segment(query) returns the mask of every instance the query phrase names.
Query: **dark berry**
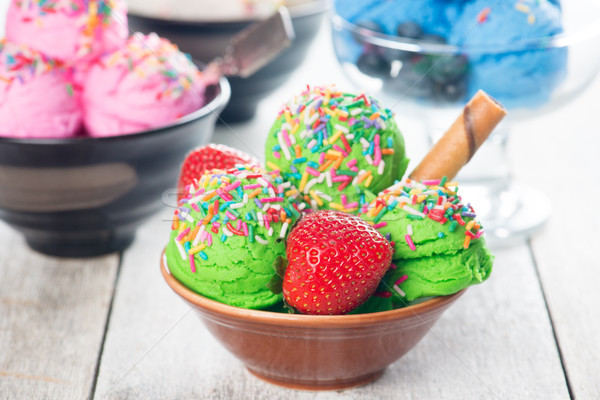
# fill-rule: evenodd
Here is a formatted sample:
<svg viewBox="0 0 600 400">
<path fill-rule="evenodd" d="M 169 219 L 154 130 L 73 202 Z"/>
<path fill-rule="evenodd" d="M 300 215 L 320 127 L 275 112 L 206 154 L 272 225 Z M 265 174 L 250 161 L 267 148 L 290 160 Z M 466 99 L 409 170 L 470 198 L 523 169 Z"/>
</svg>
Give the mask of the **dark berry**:
<svg viewBox="0 0 600 400">
<path fill-rule="evenodd" d="M 381 56 L 375 53 L 371 52 L 366 52 L 361 54 L 356 63 L 359 70 L 365 74 L 370 76 L 382 78 L 388 76 L 390 71 L 390 62 L 389 62 Z"/>
<path fill-rule="evenodd" d="M 409 21 L 399 24 L 396 30 L 396 34 L 401 37 L 413 39 L 420 39 L 423 35 L 423 31 L 419 24 Z"/>
<path fill-rule="evenodd" d="M 431 69 L 429 74 L 431 79 L 436 83 L 444 85 L 464 78 L 467 72 L 467 64 L 468 62 L 466 57 L 462 55 L 454 55 L 448 54 L 437 57 L 432 63 Z"/>
<path fill-rule="evenodd" d="M 434 59 L 430 56 L 425 55 L 421 54 L 415 54 L 412 58 L 411 56 L 409 67 L 413 70 L 420 75 L 428 76 L 431 68 L 432 62 Z"/>
</svg>

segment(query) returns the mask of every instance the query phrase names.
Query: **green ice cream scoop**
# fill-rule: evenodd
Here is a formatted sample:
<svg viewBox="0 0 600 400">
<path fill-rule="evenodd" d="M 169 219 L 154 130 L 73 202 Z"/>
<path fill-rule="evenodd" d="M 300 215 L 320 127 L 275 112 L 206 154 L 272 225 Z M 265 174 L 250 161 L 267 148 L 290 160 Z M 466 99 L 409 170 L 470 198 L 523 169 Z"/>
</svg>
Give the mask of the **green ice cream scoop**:
<svg viewBox="0 0 600 400">
<path fill-rule="evenodd" d="M 382 107 L 376 100 L 367 96 L 340 92 L 331 87 L 314 87 L 305 91 L 284 105 L 270 131 L 265 146 L 267 169 L 281 171 L 281 176 L 295 185 L 315 209 L 331 208 L 355 213 L 363 203 L 365 189 L 376 193 L 390 186 L 404 174 L 409 160 L 405 157 L 405 146 L 403 137 L 395 122 L 392 112 Z"/>
<path fill-rule="evenodd" d="M 378 196 L 360 209 L 360 215 L 375 226 L 385 236 L 394 243 L 395 253 L 393 258 L 396 268 L 390 269 L 384 278 L 380 287 L 387 288 L 396 304 L 402 304 L 422 297 L 444 295 L 455 293 L 471 285 L 483 282 L 488 278 L 492 268 L 493 258 L 486 245 L 483 236 L 483 231 L 470 204 L 464 204 L 458 193 L 456 184 L 443 179 L 420 182 L 409 180 L 399 182 L 381 192 Z"/>
<path fill-rule="evenodd" d="M 267 173 L 258 167 L 240 167 L 228 171 L 216 170 L 208 171 L 197 180 L 175 213 L 173 228 L 165 253 L 170 272 L 188 288 L 209 298 L 237 307 L 257 309 L 268 307 L 283 299 L 281 294 L 274 294 L 267 286 L 274 273 L 273 264 L 279 256 L 285 256 L 285 239 L 291 227 L 300 216 L 306 204 L 296 199 L 299 195 L 296 189 L 276 175 Z"/>
<path fill-rule="evenodd" d="M 392 302 L 397 305 L 405 305 L 407 301 L 411 301 L 423 297 L 446 295 L 455 293 L 469 286 L 480 283 L 488 278 L 492 268 L 493 258 L 483 239 L 472 242 L 468 250 L 461 250 L 454 253 L 450 252 L 439 254 L 435 256 L 397 260 L 397 269 L 390 269 L 382 281 L 382 285 L 392 294 Z"/>
</svg>

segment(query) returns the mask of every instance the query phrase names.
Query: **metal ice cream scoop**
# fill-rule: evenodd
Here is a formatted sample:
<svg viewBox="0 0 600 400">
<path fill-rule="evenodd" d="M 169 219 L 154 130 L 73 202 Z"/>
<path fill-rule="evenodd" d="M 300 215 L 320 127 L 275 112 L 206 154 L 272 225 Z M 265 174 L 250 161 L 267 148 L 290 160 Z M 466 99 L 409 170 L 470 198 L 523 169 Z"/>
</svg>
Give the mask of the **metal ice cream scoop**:
<svg viewBox="0 0 600 400">
<path fill-rule="evenodd" d="M 289 13 L 286 7 L 279 7 L 277 11 L 267 19 L 255 22 L 232 37 L 228 44 L 224 55 L 210 62 L 203 72 L 209 76 L 213 75 L 216 77 L 224 75 L 229 76 L 237 76 L 245 78 L 250 76 L 273 60 L 278 54 L 290 45 L 295 36 Z"/>
</svg>

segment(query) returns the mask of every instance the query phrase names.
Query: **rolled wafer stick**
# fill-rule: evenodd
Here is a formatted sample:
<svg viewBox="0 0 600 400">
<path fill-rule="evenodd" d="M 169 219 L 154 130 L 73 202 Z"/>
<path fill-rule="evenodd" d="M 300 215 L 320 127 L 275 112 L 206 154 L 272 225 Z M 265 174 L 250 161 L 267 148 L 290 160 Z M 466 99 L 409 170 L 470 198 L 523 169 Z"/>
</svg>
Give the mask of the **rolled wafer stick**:
<svg viewBox="0 0 600 400">
<path fill-rule="evenodd" d="M 440 179 L 445 176 L 449 179 L 454 178 L 462 167 L 468 163 L 481 145 L 488 137 L 496 126 L 506 116 L 506 109 L 498 102 L 480 89 L 464 108 L 462 113 L 434 146 L 410 175 L 409 178 L 417 180 Z"/>
</svg>

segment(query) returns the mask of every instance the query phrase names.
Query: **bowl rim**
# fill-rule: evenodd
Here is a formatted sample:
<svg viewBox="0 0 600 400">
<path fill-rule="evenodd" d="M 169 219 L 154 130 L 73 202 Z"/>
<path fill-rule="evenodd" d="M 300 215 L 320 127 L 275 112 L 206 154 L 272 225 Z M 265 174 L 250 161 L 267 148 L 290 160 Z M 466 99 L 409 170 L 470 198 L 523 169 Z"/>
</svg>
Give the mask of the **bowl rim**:
<svg viewBox="0 0 600 400">
<path fill-rule="evenodd" d="M 129 10 L 127 15 L 137 18 L 157 23 L 170 23 L 182 26 L 208 27 L 218 25 L 226 27 L 232 27 L 240 25 L 245 25 L 257 21 L 257 19 L 245 18 L 226 20 L 219 19 L 211 20 L 204 20 L 176 18 L 168 18 L 140 13 L 134 10 Z M 321 14 L 332 8 L 332 0 L 314 0 L 310 2 L 286 7 L 288 10 L 292 19 L 307 17 Z"/>
<path fill-rule="evenodd" d="M 439 44 L 382 33 L 358 26 L 338 14 L 334 10 L 331 14 L 331 26 L 333 31 L 339 31 L 348 30 L 357 35 L 367 43 L 381 47 L 417 53 L 450 54 L 478 53 L 483 54 L 499 54 L 511 52 L 530 50 L 545 50 L 553 48 L 563 48 L 595 38 L 600 38 L 600 23 L 591 23 L 575 33 L 563 33 L 537 38 L 519 40 L 504 44 L 487 44 L 463 46 L 456 44 Z"/>
<path fill-rule="evenodd" d="M 226 77 L 220 77 L 218 86 L 219 90 L 214 99 L 197 110 L 173 121 L 171 123 L 147 130 L 128 134 L 99 137 L 86 136 L 66 138 L 21 138 L 0 136 L 0 145 L 5 144 L 30 145 L 59 146 L 81 144 L 94 144 L 136 140 L 140 137 L 159 135 L 176 127 L 181 127 L 191 123 L 225 107 L 231 96 L 231 87 Z"/>
<path fill-rule="evenodd" d="M 267 325 L 274 325 L 291 328 L 311 328 L 334 329 L 395 322 L 419 316 L 423 313 L 447 306 L 463 295 L 467 288 L 453 294 L 438 297 L 413 305 L 388 311 L 382 311 L 373 313 L 340 315 L 317 315 L 287 314 L 261 310 L 240 308 L 222 303 L 203 296 L 186 287 L 176 278 L 172 275 L 166 261 L 165 251 L 163 250 L 160 263 L 162 276 L 173 291 L 189 303 L 205 312 L 236 320 L 243 320 L 253 323 L 261 323 Z"/>
</svg>

